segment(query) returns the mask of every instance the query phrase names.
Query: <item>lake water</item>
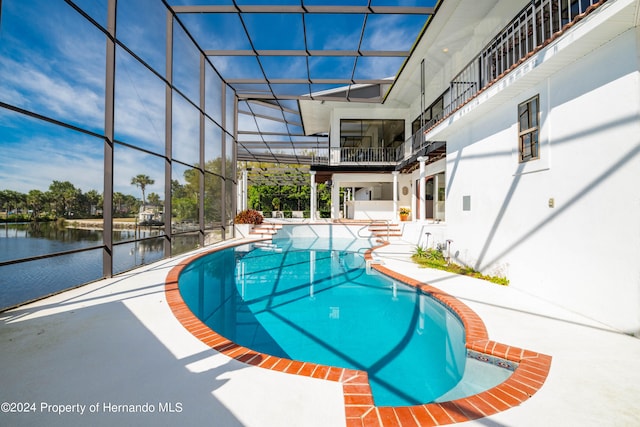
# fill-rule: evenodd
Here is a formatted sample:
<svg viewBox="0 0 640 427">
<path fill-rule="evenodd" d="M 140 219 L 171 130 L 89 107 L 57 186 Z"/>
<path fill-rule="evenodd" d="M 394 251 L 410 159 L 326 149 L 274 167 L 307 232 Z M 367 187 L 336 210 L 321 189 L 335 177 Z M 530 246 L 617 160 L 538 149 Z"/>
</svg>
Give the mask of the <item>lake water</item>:
<svg viewBox="0 0 640 427">
<path fill-rule="evenodd" d="M 62 228 L 53 223 L 19 223 L 17 224 L 0 224 L 0 262 L 4 262 L 54 253 L 87 248 L 96 248 L 89 251 L 20 263 L 0 266 L 0 309 L 12 306 L 27 301 L 102 278 L 103 230 L 93 230 Z M 139 233 L 140 238 L 159 236 L 149 240 L 134 242 L 135 234 L 134 230 L 116 230 L 113 234 L 113 243 L 130 241 L 113 247 L 113 270 L 114 274 L 129 270 L 137 266 L 156 261 L 164 257 L 164 239 L 157 230 L 144 230 Z"/>
</svg>

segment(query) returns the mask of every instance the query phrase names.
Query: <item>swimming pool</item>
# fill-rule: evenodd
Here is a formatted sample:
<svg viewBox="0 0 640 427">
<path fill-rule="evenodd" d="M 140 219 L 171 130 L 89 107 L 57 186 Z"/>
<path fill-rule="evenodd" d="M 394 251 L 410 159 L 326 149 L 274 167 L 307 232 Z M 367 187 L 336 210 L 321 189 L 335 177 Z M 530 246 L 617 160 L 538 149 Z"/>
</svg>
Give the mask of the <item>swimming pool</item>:
<svg viewBox="0 0 640 427">
<path fill-rule="evenodd" d="M 434 401 L 457 385 L 464 374 L 467 357 L 463 327 L 459 319 L 440 303 L 417 289 L 392 280 L 367 268 L 362 253 L 371 246 L 369 241 L 298 239 L 274 240 L 274 244 L 262 246 L 248 244 L 215 252 L 196 260 L 183 269 L 179 279 L 179 288 L 183 299 L 192 312 L 208 326 L 230 340 L 259 352 L 285 358 L 367 371 L 376 405 L 385 406 L 415 405 Z"/>
</svg>

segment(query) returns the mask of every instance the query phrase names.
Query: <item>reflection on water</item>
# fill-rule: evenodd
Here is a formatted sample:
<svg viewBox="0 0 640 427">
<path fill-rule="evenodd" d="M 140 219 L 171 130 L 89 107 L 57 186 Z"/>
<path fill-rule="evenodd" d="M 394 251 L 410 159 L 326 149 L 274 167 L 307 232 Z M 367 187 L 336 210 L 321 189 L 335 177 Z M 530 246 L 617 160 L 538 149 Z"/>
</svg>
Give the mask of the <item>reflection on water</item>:
<svg viewBox="0 0 640 427">
<path fill-rule="evenodd" d="M 463 325 L 454 314 L 426 294 L 367 269 L 362 252 L 371 245 L 365 241 L 330 239 L 293 239 L 246 245 L 221 250 L 195 260 L 182 270 L 179 280 L 180 295 L 194 314 L 207 325 L 230 340 L 258 352 L 301 361 L 367 371 L 376 405 L 402 406 L 431 402 L 455 386 L 464 373 L 466 354 Z"/>
<path fill-rule="evenodd" d="M 0 224 L 0 261 L 8 261 L 66 251 L 95 247 L 95 250 L 5 266 L 0 267 L 0 309 L 102 278 L 103 246 L 103 231 L 60 227 L 54 223 L 19 223 L 17 224 Z M 132 230 L 114 230 L 113 235 L 113 243 L 129 241 L 113 247 L 113 270 L 114 274 L 129 270 L 137 266 L 157 261 L 164 257 L 164 236 L 141 241 L 130 241 L 131 239 L 158 236 L 159 230 L 143 230 L 136 232 Z"/>
<path fill-rule="evenodd" d="M 60 227 L 55 223 L 20 223 L 16 224 L 0 224 L 0 261 L 6 261 L 77 249 L 99 246 L 103 243 L 102 230 L 93 230 L 75 229 Z"/>
<path fill-rule="evenodd" d="M 138 266 L 151 263 L 164 258 L 164 237 L 157 238 L 148 240 L 131 242 L 114 246 L 113 251 L 113 273 L 116 274 L 129 270 Z"/>
<path fill-rule="evenodd" d="M 95 250 L 22 263 L 8 265 L 0 267 L 0 309 L 8 307 L 82 284 L 99 279 L 102 275 L 102 247 Z"/>
<path fill-rule="evenodd" d="M 54 222 L 41 222 L 39 223 L 0 223 L 0 261 L 7 261 L 72 250 L 101 246 L 103 242 L 103 230 L 95 229 L 63 228 Z M 130 240 L 147 238 L 161 235 L 160 231 L 156 229 L 146 229 L 142 228 L 137 231 L 133 230 L 114 230 L 113 235 L 114 243 Z M 145 246 L 145 241 L 137 244 Z M 147 246 L 155 247 L 154 242 Z M 155 249 L 146 248 L 147 251 Z"/>
</svg>

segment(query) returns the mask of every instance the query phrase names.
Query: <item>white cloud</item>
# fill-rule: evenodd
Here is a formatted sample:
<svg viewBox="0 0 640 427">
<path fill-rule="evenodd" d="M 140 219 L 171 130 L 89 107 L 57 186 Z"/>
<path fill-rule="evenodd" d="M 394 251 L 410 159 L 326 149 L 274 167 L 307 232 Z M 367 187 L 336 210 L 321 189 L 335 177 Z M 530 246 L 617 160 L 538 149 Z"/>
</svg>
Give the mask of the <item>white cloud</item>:
<svg viewBox="0 0 640 427">
<path fill-rule="evenodd" d="M 9 90 L 4 94 L 10 97 L 7 102 L 16 104 L 37 112 L 50 115 L 60 120 L 76 123 L 88 124 L 90 128 L 95 128 L 96 124 L 102 125 L 104 118 L 103 107 L 104 103 L 103 96 L 95 91 L 93 87 L 84 86 L 64 79 L 62 76 L 51 73 L 45 73 L 37 69 L 30 63 L 19 62 L 8 59 L 0 67 L 0 75 L 4 80 L 3 86 L 8 86 Z"/>
<path fill-rule="evenodd" d="M 165 142 L 165 84 L 154 75 L 123 51 L 119 50 L 117 57 L 116 80 L 115 113 L 115 126 L 116 138 L 128 142 L 148 148 L 163 151 Z"/>
<path fill-rule="evenodd" d="M 164 193 L 164 159 L 135 150 L 120 146 L 116 146 L 114 152 L 115 156 L 114 167 L 114 192 L 119 192 L 125 194 L 130 194 L 141 199 L 141 194 L 140 190 L 131 184 L 131 179 L 140 174 L 147 175 L 156 182 L 146 187 L 145 192 L 147 194 L 154 192 L 162 196 Z"/>
<path fill-rule="evenodd" d="M 50 2 L 28 3 L 13 2 L 3 10 L 3 30 L 0 34 L 0 99 L 17 106 L 92 130 L 102 130 L 104 120 L 104 55 L 106 39 L 102 33 L 84 20 L 78 13 L 62 5 L 54 7 Z"/>
<path fill-rule="evenodd" d="M 411 47 L 417 35 L 413 33 L 414 29 L 406 26 L 407 17 L 400 15 L 378 15 L 374 18 L 370 18 L 368 21 L 362 48 L 365 50 L 406 50 Z"/>
<path fill-rule="evenodd" d="M 61 181 L 69 181 L 84 192 L 91 190 L 102 192 L 103 188 L 103 146 L 100 139 L 88 137 L 70 131 L 63 136 L 54 138 L 44 133 L 34 134 L 24 144 L 2 144 L 3 157 L 0 161 L 0 180 L 3 184 L 1 189 L 10 189 L 26 193 L 34 188 L 45 192 L 54 180 Z"/>
<path fill-rule="evenodd" d="M 172 120 L 172 135 L 173 157 L 181 161 L 190 164 L 198 163 L 199 155 L 199 112 L 190 104 L 179 95 L 175 94 L 173 99 Z"/>
</svg>

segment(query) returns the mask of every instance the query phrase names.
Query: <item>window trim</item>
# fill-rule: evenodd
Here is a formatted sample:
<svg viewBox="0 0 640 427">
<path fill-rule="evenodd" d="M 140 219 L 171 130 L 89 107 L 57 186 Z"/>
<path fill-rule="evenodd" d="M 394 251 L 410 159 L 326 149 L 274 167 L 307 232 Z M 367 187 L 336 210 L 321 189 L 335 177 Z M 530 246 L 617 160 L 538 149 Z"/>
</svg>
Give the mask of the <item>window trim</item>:
<svg viewBox="0 0 640 427">
<path fill-rule="evenodd" d="M 538 94 L 517 105 L 518 107 L 517 117 L 518 129 L 518 155 L 519 163 L 523 163 L 540 159 L 540 101 L 539 94 Z M 531 104 L 535 102 L 536 107 L 535 116 L 535 124 L 526 129 L 520 129 L 522 115 L 520 111 L 524 108 L 523 114 L 525 113 L 529 115 L 529 124 L 533 123 L 531 112 Z M 527 145 L 530 150 L 531 154 L 524 158 L 525 146 L 523 143 L 524 137 L 531 136 L 530 142 Z"/>
</svg>

